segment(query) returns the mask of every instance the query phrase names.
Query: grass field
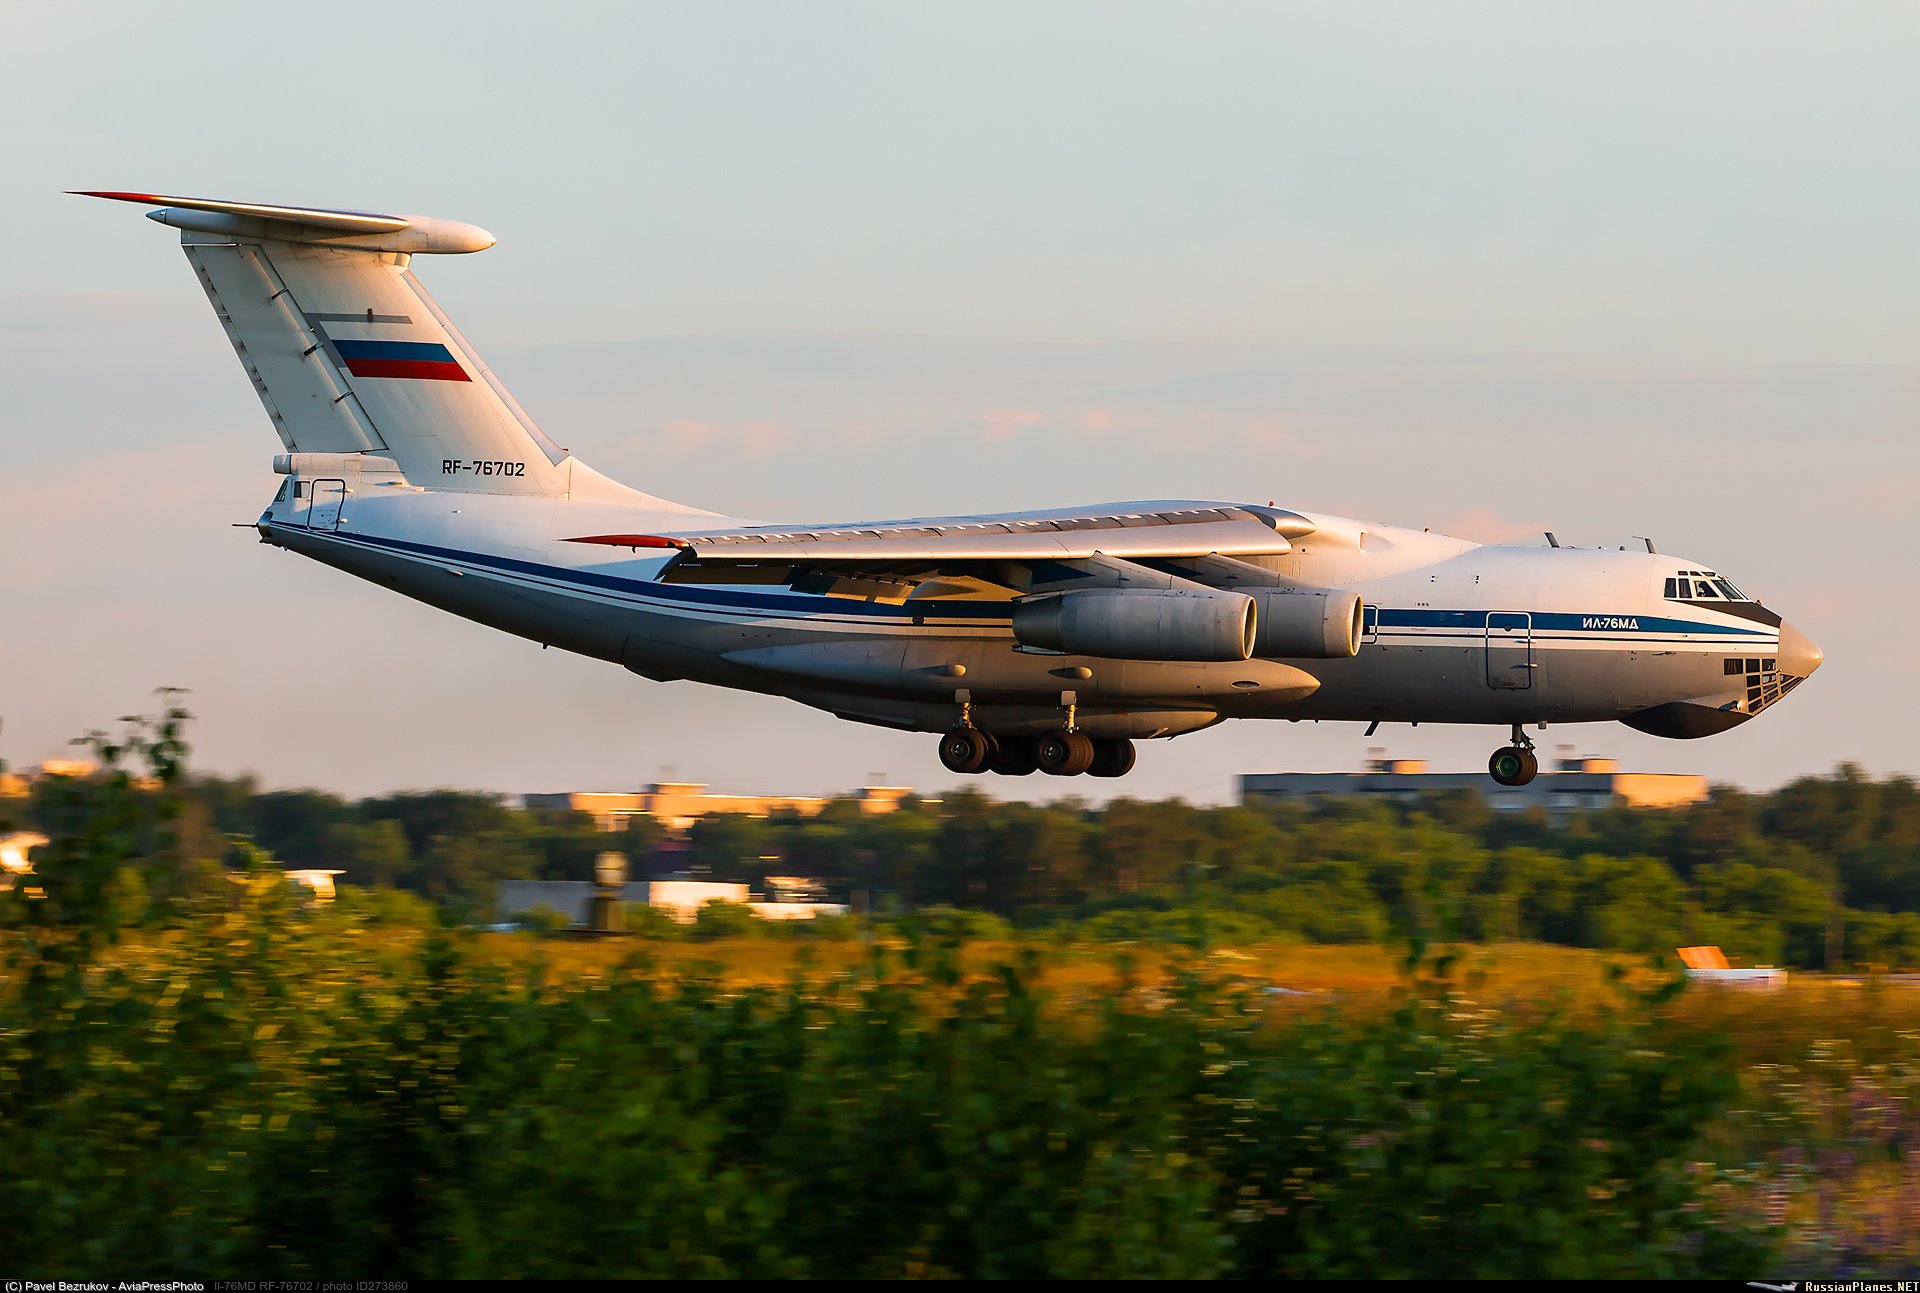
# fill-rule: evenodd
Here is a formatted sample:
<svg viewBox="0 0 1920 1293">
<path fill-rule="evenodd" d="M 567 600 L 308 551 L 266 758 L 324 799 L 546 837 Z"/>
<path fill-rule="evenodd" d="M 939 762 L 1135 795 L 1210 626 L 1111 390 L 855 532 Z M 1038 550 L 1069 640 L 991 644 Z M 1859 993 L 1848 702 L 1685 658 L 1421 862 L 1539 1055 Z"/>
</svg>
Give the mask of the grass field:
<svg viewBox="0 0 1920 1293">
<path fill-rule="evenodd" d="M 1693 984 L 1655 1008 L 1673 1024 L 1730 1038 L 1742 1098 L 1705 1139 L 1712 1158 L 1699 1169 L 1727 1173 L 1733 1210 L 1780 1229 L 1789 1273 L 1807 1276 L 1920 1269 L 1920 985 L 1896 980 L 1799 973 L 1773 988 Z M 1266 992 L 1277 1027 L 1303 1012 L 1385 1010 L 1415 989 L 1405 950 L 1378 946 L 1258 945 L 1202 953 L 1178 947 L 973 942 L 954 952 L 961 983 L 991 976 L 997 966 L 1037 952 L 1039 981 L 1063 1015 L 1118 992 L 1151 996 L 1193 972 Z M 867 942 L 753 938 L 699 942 L 631 940 L 538 940 L 521 935 L 487 934 L 477 940 L 483 954 L 524 970 L 538 964 L 558 978 L 639 972 L 665 980 L 688 976 L 736 988 L 779 985 L 800 979 L 826 991 L 837 977 L 870 973 L 877 949 Z M 1542 944 L 1510 943 L 1430 949 L 1420 974 L 1421 992 L 1444 983 L 1459 1009 L 1528 1016 L 1555 1009 L 1575 1015 L 1626 1008 L 1676 975 L 1679 963 Z M 900 940 L 880 938 L 882 973 L 915 979 L 925 971 L 906 965 Z"/>
<path fill-rule="evenodd" d="M 1380 1019 L 1414 997 L 1443 1008 L 1471 1057 L 1481 1020 L 1492 1035 L 1518 1022 L 1557 1016 L 1579 1032 L 1613 1014 L 1656 1018 L 1650 1074 L 1699 1061 L 1659 1037 L 1721 1035 L 1738 1092 L 1687 1151 L 1716 1212 L 1774 1232 L 1782 1267 L 1740 1276 L 1898 1275 L 1920 1268 L 1920 986 L 1800 973 L 1774 989 L 1690 985 L 1668 996 L 1678 963 L 1526 942 L 1428 948 L 1416 968 L 1403 947 L 1283 944 L 1228 947 L 1000 940 L 911 943 L 891 930 L 860 937 L 822 938 L 783 933 L 702 941 L 680 938 L 571 939 L 500 933 L 456 935 L 462 976 L 496 976 L 561 1011 L 588 1010 L 598 987 L 647 981 L 661 994 L 768 1000 L 764 990 L 828 1002 L 843 1017 L 857 1014 L 880 984 L 900 985 L 931 1025 L 975 992 L 999 992 L 1012 965 L 1054 1033 L 1093 1036 L 1118 1003 L 1140 1029 L 1159 1011 L 1193 1013 L 1193 994 L 1255 1006 L 1254 1025 L 1309 1039 L 1319 1016 Z M 235 919 L 228 934 L 209 927 L 136 934 L 103 951 L 86 982 L 115 982 L 104 1020 L 142 999 L 164 1020 L 191 981 L 209 1018 L 230 1018 L 251 1064 L 297 1076 L 309 1070 L 299 1049 L 327 1036 L 335 1009 L 389 1010 L 377 1001 L 423 1001 L 420 974 L 433 955 L 419 929 L 324 916 L 266 928 Z M 1513 1077 L 1501 1127 L 1547 1113 L 1553 1099 Z M 139 1085 L 122 1091 L 114 1067 L 86 1061 L 87 1080 L 125 1100 L 137 1126 L 151 1108 Z M 1391 1084 L 1382 1105 L 1343 1116 L 1364 1144 L 1369 1128 L 1395 1119 Z M 851 1056 L 837 1080 L 855 1092 L 876 1079 Z M 1634 1097 L 1652 1119 L 1673 1107 L 1657 1090 Z M 1526 1177 L 1494 1147 L 1477 1160 Z M 354 1063 L 390 1061 L 372 1038 Z M 1630 1142 L 1640 1114 L 1612 1120 Z M 0 997 L 23 985 L 0 977 Z M 200 1081 L 190 1065 L 175 1080 Z"/>
</svg>

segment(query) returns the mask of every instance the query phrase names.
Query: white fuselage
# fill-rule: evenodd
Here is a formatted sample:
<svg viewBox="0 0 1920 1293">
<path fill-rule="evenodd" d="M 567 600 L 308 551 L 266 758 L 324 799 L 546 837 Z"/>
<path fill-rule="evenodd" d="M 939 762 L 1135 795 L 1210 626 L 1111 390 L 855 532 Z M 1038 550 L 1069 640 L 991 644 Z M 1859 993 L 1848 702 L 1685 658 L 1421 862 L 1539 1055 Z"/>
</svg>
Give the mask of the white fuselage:
<svg viewBox="0 0 1920 1293">
<path fill-rule="evenodd" d="M 1354 658 L 1198 663 L 1107 659 L 1029 650 L 1012 637 L 1008 599 L 976 596 L 888 598 L 807 593 L 782 585 L 662 583 L 675 551 L 580 546 L 578 534 L 654 534 L 752 524 L 727 518 L 636 508 L 621 502 L 418 491 L 402 483 L 318 490 L 298 481 L 260 519 L 263 538 L 485 624 L 660 678 L 682 678 L 779 694 L 855 719 L 920 731 L 949 728 L 963 699 L 986 730 L 1035 733 L 1056 725 L 1064 703 L 1094 736 L 1171 736 L 1231 717 L 1502 724 L 1617 720 L 1675 705 L 1716 731 L 1748 717 L 1782 692 L 1780 619 L 1749 602 L 1667 599 L 1667 582 L 1698 565 L 1652 552 L 1480 545 L 1447 536 L 1303 512 L 1316 528 L 1266 565 L 1279 577 L 1359 593 L 1366 606 L 1366 637 Z"/>
</svg>

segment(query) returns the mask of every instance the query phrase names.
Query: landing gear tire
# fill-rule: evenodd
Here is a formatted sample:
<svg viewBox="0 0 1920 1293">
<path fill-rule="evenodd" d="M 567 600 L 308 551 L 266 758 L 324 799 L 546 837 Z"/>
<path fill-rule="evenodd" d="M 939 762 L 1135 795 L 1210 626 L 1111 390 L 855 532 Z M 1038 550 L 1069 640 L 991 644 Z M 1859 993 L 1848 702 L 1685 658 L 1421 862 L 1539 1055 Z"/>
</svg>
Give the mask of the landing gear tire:
<svg viewBox="0 0 1920 1293">
<path fill-rule="evenodd" d="M 996 748 L 987 765 L 989 770 L 997 775 L 1016 776 L 1032 775 L 1038 768 L 1036 742 L 1030 738 L 1022 737 L 997 738 Z"/>
<path fill-rule="evenodd" d="M 1124 738 L 1094 740 L 1094 753 L 1092 761 L 1087 770 L 1088 774 L 1095 777 L 1114 778 L 1126 775 L 1134 766 L 1136 759 L 1136 751 L 1132 741 Z"/>
<path fill-rule="evenodd" d="M 951 730 L 942 737 L 939 748 L 939 756 L 942 763 L 949 771 L 960 774 L 977 773 L 987 768 L 997 748 L 992 737 L 976 728 L 962 725 Z"/>
<path fill-rule="evenodd" d="M 1092 764 L 1095 756 L 1094 742 L 1082 733 L 1061 731 L 1049 734 L 1040 738 L 1035 749 L 1040 770 L 1054 776 L 1073 776 L 1086 772 Z"/>
<path fill-rule="evenodd" d="M 1488 767 L 1490 775 L 1499 785 L 1515 787 L 1525 785 L 1533 780 L 1538 771 L 1537 758 L 1532 750 L 1517 746 L 1508 746 L 1496 751 L 1490 758 Z"/>
</svg>

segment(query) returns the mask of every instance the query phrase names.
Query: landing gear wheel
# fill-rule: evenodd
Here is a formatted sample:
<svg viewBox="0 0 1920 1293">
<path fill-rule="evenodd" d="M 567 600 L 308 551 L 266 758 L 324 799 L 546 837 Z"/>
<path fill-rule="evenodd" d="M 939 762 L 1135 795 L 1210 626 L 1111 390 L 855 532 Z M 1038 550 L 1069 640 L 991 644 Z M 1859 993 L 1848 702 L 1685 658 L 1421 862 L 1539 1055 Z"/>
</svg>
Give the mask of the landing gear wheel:
<svg viewBox="0 0 1920 1293">
<path fill-rule="evenodd" d="M 1061 731 L 1042 736 L 1037 743 L 1036 751 L 1039 769 L 1054 776 L 1073 776 L 1086 772 L 1094 761 L 1095 748 L 1092 740 L 1081 733 Z"/>
<path fill-rule="evenodd" d="M 989 770 L 997 775 L 1016 776 L 1030 775 L 1038 769 L 1036 742 L 1030 737 L 1004 737 L 996 739 L 996 748 L 987 765 Z"/>
<path fill-rule="evenodd" d="M 1094 740 L 1094 755 L 1087 774 L 1097 777 L 1112 778 L 1123 776 L 1133 768 L 1136 760 L 1136 751 L 1132 741 L 1124 738 Z"/>
<path fill-rule="evenodd" d="M 963 726 L 952 729 L 942 737 L 939 748 L 939 756 L 944 766 L 951 772 L 963 774 L 978 773 L 987 767 L 995 751 L 995 745 L 992 737 L 973 727 Z"/>
<path fill-rule="evenodd" d="M 1508 746 L 1496 751 L 1489 760 L 1489 773 L 1496 782 L 1505 786 L 1522 786 L 1533 780 L 1538 770 L 1537 758 L 1531 749 L 1515 746 Z"/>
</svg>

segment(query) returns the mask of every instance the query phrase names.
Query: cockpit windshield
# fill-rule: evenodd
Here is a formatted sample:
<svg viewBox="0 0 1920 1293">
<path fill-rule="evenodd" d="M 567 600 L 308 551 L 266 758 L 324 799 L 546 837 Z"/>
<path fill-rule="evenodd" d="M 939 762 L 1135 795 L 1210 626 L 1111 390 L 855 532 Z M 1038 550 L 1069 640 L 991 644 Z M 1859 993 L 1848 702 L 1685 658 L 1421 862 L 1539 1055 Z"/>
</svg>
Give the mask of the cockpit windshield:
<svg viewBox="0 0 1920 1293">
<path fill-rule="evenodd" d="M 1684 570 L 1665 580 L 1664 595 L 1669 600 L 1722 600 L 1746 602 L 1751 600 L 1729 581 L 1710 571 L 1698 570 Z"/>
</svg>

